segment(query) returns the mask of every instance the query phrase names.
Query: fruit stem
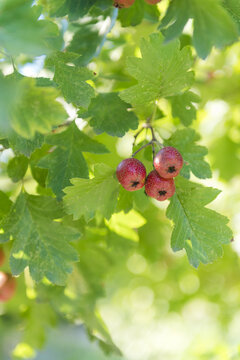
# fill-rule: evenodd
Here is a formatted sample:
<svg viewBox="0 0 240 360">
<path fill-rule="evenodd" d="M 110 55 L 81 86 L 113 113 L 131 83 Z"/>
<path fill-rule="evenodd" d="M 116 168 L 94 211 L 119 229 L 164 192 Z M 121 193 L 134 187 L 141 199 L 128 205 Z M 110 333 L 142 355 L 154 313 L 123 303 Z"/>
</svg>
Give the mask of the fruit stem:
<svg viewBox="0 0 240 360">
<path fill-rule="evenodd" d="M 155 104 L 153 112 L 151 116 L 146 119 L 146 123 L 144 123 L 139 131 L 135 134 L 133 144 L 134 146 L 137 138 L 141 133 L 144 129 L 150 129 L 152 137 L 152 140 L 148 143 L 139 148 L 137 151 L 132 154 L 132 158 L 133 157 L 139 152 L 143 149 L 150 145 L 152 146 L 153 160 L 155 156 L 155 144 L 157 143 L 160 147 L 164 147 L 164 145 L 157 140 L 152 124 L 155 118 L 157 109 L 157 104 L 155 101 Z"/>
<path fill-rule="evenodd" d="M 143 124 L 142 128 L 134 135 L 134 139 L 133 146 L 135 145 L 137 137 L 139 136 L 146 127 L 145 128 L 145 124 Z"/>
<path fill-rule="evenodd" d="M 155 142 L 156 143 L 160 146 L 163 147 L 163 144 L 162 144 L 158 141 L 155 139 L 152 140 L 146 144 L 145 144 L 142 146 L 136 151 L 132 154 L 132 158 L 133 157 L 142 150 L 148 146 L 154 146 Z"/>
<path fill-rule="evenodd" d="M 136 151 L 132 154 L 132 158 L 133 157 L 138 153 L 145 148 L 150 145 L 152 145 L 152 141 L 148 142 L 150 143 L 145 144 L 142 146 Z"/>
</svg>

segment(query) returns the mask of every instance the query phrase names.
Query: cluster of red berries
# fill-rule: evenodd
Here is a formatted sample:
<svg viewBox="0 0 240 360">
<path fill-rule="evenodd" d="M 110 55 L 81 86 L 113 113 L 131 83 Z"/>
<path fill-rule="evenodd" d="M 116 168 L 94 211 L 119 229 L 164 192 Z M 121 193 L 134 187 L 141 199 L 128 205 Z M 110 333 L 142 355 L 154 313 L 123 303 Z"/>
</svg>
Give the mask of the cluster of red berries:
<svg viewBox="0 0 240 360">
<path fill-rule="evenodd" d="M 149 173 L 146 178 L 146 169 L 142 162 L 134 158 L 125 159 L 117 166 L 116 175 L 121 185 L 128 191 L 133 191 L 141 189 L 145 184 L 145 191 L 147 195 L 160 201 L 163 201 L 173 196 L 175 192 L 175 186 L 173 178 L 179 174 L 183 165 L 183 159 L 178 150 L 172 147 L 164 147 L 155 155 L 153 162 L 155 169 Z"/>
<path fill-rule="evenodd" d="M 0 271 L 0 302 L 4 302 L 8 301 L 14 296 L 16 288 L 16 280 L 12 276 L 11 274 Z M 5 260 L 5 255 L 2 249 L 0 249 L 0 266 L 2 266 L 4 264 Z"/>
<path fill-rule="evenodd" d="M 126 8 L 130 7 L 134 4 L 135 0 L 114 0 L 114 6 L 121 9 L 122 8 Z M 157 3 L 161 1 L 162 0 L 145 0 L 145 2 L 151 5 L 157 4 Z"/>
</svg>

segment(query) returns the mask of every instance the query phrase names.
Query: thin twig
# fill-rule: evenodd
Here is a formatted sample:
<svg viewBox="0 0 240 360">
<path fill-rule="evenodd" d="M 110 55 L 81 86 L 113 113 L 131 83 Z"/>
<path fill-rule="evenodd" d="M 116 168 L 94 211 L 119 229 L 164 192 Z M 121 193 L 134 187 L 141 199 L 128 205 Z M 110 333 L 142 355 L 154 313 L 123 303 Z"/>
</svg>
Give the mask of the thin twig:
<svg viewBox="0 0 240 360">
<path fill-rule="evenodd" d="M 135 134 L 134 139 L 133 145 L 134 147 L 137 138 L 141 133 L 143 130 L 144 129 L 150 129 L 152 137 L 152 140 L 148 143 L 140 147 L 137 151 L 132 154 L 132 158 L 133 157 L 139 152 L 145 148 L 150 145 L 152 146 L 153 160 L 155 156 L 155 145 L 156 143 L 161 147 L 165 146 L 157 140 L 152 124 L 155 118 L 157 109 L 157 103 L 155 103 L 154 109 L 152 115 L 146 119 L 146 123 L 144 123 L 139 131 Z"/>
<path fill-rule="evenodd" d="M 136 151 L 132 154 L 132 158 L 133 157 L 142 150 L 148 146 L 149 146 L 153 144 L 151 140 L 149 143 L 145 144 L 142 146 Z"/>
<path fill-rule="evenodd" d="M 152 126 L 149 126 L 149 128 L 151 131 L 152 136 L 152 140 L 157 140 L 155 134 L 154 130 Z"/>
<path fill-rule="evenodd" d="M 148 146 L 152 145 L 151 146 L 153 147 L 154 145 L 154 151 L 155 149 L 155 143 L 156 143 L 161 147 L 165 146 L 157 140 L 155 139 L 154 139 L 152 140 L 146 144 L 142 145 L 139 149 L 132 154 L 132 158 L 133 157 L 139 152 Z"/>
<path fill-rule="evenodd" d="M 154 122 L 156 114 L 157 108 L 157 103 L 155 102 L 154 110 L 153 111 L 152 115 L 150 119 L 148 117 L 147 121 L 149 130 L 150 129 L 152 136 L 152 148 L 153 164 L 153 169 L 154 167 L 154 160 L 156 152 L 155 149 L 155 142 L 158 142 L 156 138 L 154 130 L 152 124 Z"/>
<path fill-rule="evenodd" d="M 153 141 L 152 144 L 152 149 L 153 163 L 153 167 L 154 169 L 154 164 L 155 152 L 156 154 L 155 149 L 155 145 Z"/>
<path fill-rule="evenodd" d="M 16 67 L 12 56 L 10 56 L 11 61 L 13 68 L 14 73 L 16 71 Z"/>
<path fill-rule="evenodd" d="M 58 125 L 54 130 L 53 128 L 52 133 L 54 133 L 58 130 L 57 129 L 64 127 L 67 127 L 71 125 L 72 121 L 66 121 L 65 123 Z"/>
<path fill-rule="evenodd" d="M 0 49 L 0 53 L 3 54 L 3 55 L 11 60 L 11 63 L 13 67 L 13 71 L 15 72 L 17 70 L 13 59 L 13 56 L 1 50 Z"/>
</svg>

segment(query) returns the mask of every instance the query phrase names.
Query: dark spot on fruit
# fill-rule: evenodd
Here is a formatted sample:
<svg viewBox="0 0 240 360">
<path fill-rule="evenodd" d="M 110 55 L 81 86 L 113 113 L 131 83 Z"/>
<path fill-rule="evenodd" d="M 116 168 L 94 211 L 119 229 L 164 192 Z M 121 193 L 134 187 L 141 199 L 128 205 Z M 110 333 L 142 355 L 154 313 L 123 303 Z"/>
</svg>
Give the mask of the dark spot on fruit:
<svg viewBox="0 0 240 360">
<path fill-rule="evenodd" d="M 169 166 L 167 171 L 168 173 L 172 173 L 176 172 L 176 170 L 175 166 L 170 166 L 170 168 Z"/>
<path fill-rule="evenodd" d="M 134 181 L 134 183 L 133 181 L 131 186 L 134 187 L 138 187 L 136 186 L 140 183 L 138 181 Z"/>
<path fill-rule="evenodd" d="M 162 196 L 166 195 L 167 193 L 167 191 L 161 190 L 163 191 L 159 191 L 159 195 Z"/>
</svg>

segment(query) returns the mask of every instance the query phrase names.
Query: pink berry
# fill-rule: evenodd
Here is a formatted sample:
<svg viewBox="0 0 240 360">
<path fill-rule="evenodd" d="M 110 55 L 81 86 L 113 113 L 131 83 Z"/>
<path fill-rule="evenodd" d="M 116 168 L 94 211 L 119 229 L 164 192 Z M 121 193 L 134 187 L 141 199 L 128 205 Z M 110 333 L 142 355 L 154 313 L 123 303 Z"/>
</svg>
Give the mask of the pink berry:
<svg viewBox="0 0 240 360">
<path fill-rule="evenodd" d="M 173 196 L 175 192 L 175 187 L 174 180 L 172 179 L 165 179 L 159 176 L 159 175 L 156 170 L 152 170 L 147 177 L 145 187 L 145 191 L 147 195 L 158 200 L 159 201 L 163 201 Z"/>
<path fill-rule="evenodd" d="M 127 158 L 129 159 L 124 159 L 118 166 L 116 172 L 117 177 L 120 183 L 125 189 L 129 191 L 133 191 L 141 189 L 144 185 L 145 184 L 146 172 L 145 166 L 138 160 L 134 158 Z"/>
<path fill-rule="evenodd" d="M 160 150 L 156 155 L 154 159 L 154 166 L 156 170 L 160 176 L 166 179 L 170 179 L 177 176 L 180 172 L 183 166 L 183 159 L 181 155 L 178 151 L 178 150 L 174 148 L 169 146 L 170 147 L 165 147 Z"/>
</svg>

